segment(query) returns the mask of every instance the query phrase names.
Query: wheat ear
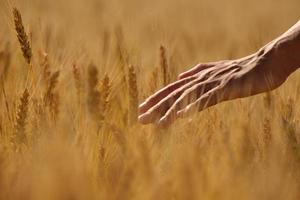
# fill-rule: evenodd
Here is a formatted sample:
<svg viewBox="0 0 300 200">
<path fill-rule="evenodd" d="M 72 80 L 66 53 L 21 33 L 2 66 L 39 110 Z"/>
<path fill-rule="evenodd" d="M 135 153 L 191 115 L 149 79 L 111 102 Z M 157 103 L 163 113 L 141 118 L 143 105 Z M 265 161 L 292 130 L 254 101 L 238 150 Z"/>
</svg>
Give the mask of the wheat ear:
<svg viewBox="0 0 300 200">
<path fill-rule="evenodd" d="M 133 66 L 131 64 L 128 69 L 128 83 L 129 101 L 129 117 L 128 119 L 130 124 L 132 124 L 136 122 L 137 121 L 138 113 L 138 95 L 137 80 L 135 70 Z"/>
<path fill-rule="evenodd" d="M 168 84 L 169 83 L 169 79 L 168 64 L 166 54 L 166 48 L 164 46 L 160 46 L 160 66 L 162 73 L 163 84 L 164 86 Z"/>
<path fill-rule="evenodd" d="M 29 93 L 27 89 L 25 89 L 20 99 L 20 104 L 18 107 L 16 121 L 15 128 L 16 134 L 16 138 L 19 142 L 23 143 L 27 143 L 27 141 L 25 131 L 26 121 L 28 113 L 29 101 Z"/>
<path fill-rule="evenodd" d="M 58 79 L 60 74 L 60 71 L 57 71 L 53 73 L 50 78 L 47 90 L 46 91 L 44 98 L 44 102 L 46 107 L 49 107 L 50 113 L 53 119 L 56 119 L 57 116 L 59 111 L 59 97 L 58 93 L 55 93 L 55 89 L 58 83 Z"/>
<path fill-rule="evenodd" d="M 101 95 L 97 88 L 98 84 L 98 70 L 96 66 L 92 64 L 90 64 L 88 70 L 88 99 L 87 105 L 88 103 L 88 109 L 90 113 L 93 118 L 97 123 L 102 121 L 104 116 L 102 115 L 104 114 L 100 112 L 101 99 Z"/>
<path fill-rule="evenodd" d="M 79 100 L 80 101 L 82 93 L 83 88 L 82 81 L 81 73 L 79 68 L 74 62 L 73 67 L 73 76 L 75 84 L 75 85 L 77 96 Z"/>
<path fill-rule="evenodd" d="M 109 109 L 110 97 L 111 89 L 110 80 L 107 74 L 106 73 L 103 79 L 102 79 L 100 88 L 101 96 L 101 102 L 102 112 L 106 114 Z"/>
<path fill-rule="evenodd" d="M 24 28 L 21 15 L 19 10 L 17 8 L 13 8 L 13 13 L 14 19 L 15 29 L 17 33 L 17 37 L 19 41 L 21 47 L 22 53 L 23 51 L 23 56 L 28 64 L 32 63 L 31 62 L 32 55 L 32 51 L 29 40 Z"/>
</svg>

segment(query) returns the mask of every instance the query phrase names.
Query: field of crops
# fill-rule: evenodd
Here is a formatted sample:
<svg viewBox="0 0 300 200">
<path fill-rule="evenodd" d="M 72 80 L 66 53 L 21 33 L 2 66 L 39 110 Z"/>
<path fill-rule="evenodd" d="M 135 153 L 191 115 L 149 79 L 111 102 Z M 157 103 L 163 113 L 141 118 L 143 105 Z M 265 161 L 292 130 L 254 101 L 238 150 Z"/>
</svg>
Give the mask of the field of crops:
<svg viewBox="0 0 300 200">
<path fill-rule="evenodd" d="M 175 0 L 0 0 L 0 199 L 25 200 L 94 200 L 160 200 L 267 199 L 300 199 L 300 107 L 297 103 L 300 96 L 300 74 L 296 72 L 277 90 L 248 98 L 225 102 L 185 119 L 178 120 L 169 128 L 161 129 L 153 125 L 142 125 L 137 122 L 139 103 L 166 84 L 177 79 L 178 74 L 201 62 L 238 58 L 252 53 L 285 31 L 299 20 L 300 0 Z"/>
</svg>

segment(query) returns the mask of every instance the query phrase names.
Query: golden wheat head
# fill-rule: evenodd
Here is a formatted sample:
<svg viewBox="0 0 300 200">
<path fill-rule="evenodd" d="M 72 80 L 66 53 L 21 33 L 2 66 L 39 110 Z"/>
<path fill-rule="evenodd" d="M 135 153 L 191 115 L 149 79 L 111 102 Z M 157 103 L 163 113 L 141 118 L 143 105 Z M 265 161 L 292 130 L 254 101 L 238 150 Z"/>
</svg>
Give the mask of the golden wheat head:
<svg viewBox="0 0 300 200">
<path fill-rule="evenodd" d="M 163 84 L 164 86 L 168 84 L 169 83 L 169 79 L 168 64 L 166 54 L 166 49 L 165 47 L 161 45 L 160 48 L 160 66 L 162 73 Z"/>
<path fill-rule="evenodd" d="M 99 83 L 98 76 L 98 71 L 97 67 L 93 64 L 90 64 L 88 70 L 88 92 L 87 103 L 88 109 L 93 119 L 98 123 L 102 122 L 104 118 L 104 114 L 101 111 L 101 95 L 97 87 L 98 83 Z"/>
<path fill-rule="evenodd" d="M 21 15 L 19 10 L 17 8 L 13 8 L 13 13 L 14 19 L 15 29 L 17 33 L 17 35 L 21 48 L 24 57 L 27 63 L 30 64 L 31 62 L 32 55 L 32 51 L 29 40 L 24 28 Z"/>
<path fill-rule="evenodd" d="M 27 89 L 25 89 L 20 99 L 20 104 L 18 108 L 16 122 L 15 126 L 16 136 L 17 141 L 22 143 L 26 143 L 26 137 L 25 132 L 26 120 L 28 115 L 29 97 L 29 93 Z"/>
<path fill-rule="evenodd" d="M 131 124 L 137 121 L 138 113 L 138 95 L 137 80 L 135 70 L 133 66 L 131 65 L 128 70 L 128 83 L 129 101 L 129 123 Z"/>
<path fill-rule="evenodd" d="M 100 93 L 101 91 L 101 97 L 102 111 L 105 112 L 108 110 L 110 99 L 111 87 L 110 80 L 107 74 L 105 74 L 105 75 L 101 82 Z"/>
</svg>

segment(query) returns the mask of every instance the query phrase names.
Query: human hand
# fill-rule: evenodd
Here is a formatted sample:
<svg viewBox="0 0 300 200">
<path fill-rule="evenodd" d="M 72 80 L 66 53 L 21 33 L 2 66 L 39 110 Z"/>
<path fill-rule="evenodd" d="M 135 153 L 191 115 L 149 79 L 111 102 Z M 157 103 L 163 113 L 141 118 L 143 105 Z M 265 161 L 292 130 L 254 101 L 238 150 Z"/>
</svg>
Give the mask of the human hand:
<svg viewBox="0 0 300 200">
<path fill-rule="evenodd" d="M 199 64 L 190 70 L 179 75 L 179 80 L 166 86 L 151 96 L 142 103 L 139 108 L 140 115 L 139 122 L 145 124 L 152 123 L 156 123 L 160 126 L 168 126 L 176 119 L 188 116 L 193 113 L 204 109 L 224 101 L 253 95 L 274 89 L 283 83 L 288 76 L 281 67 L 281 63 L 276 58 L 275 51 L 269 47 L 267 51 L 263 49 L 256 53 L 240 59 L 234 60 L 228 60 L 209 63 Z"/>
</svg>

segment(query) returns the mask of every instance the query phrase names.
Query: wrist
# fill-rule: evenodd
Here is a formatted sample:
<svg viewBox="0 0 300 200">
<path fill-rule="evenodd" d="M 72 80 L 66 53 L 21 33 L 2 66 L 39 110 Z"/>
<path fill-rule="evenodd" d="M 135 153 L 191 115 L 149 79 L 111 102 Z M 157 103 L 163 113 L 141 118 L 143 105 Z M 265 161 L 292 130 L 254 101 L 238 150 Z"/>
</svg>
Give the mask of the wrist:
<svg viewBox="0 0 300 200">
<path fill-rule="evenodd" d="M 300 67 L 300 21 L 297 22 L 299 23 L 297 23 L 281 36 L 274 41 L 274 49 L 275 47 L 277 54 L 282 58 L 280 59 L 284 61 L 284 63 L 290 70 L 292 72 L 296 70 Z"/>
<path fill-rule="evenodd" d="M 295 50 L 296 51 L 294 43 L 289 44 L 286 40 L 286 38 L 279 38 L 275 40 L 266 45 L 257 51 L 256 55 L 258 58 L 258 60 L 263 62 L 266 61 L 268 62 L 270 67 L 276 72 L 288 76 L 299 68 L 300 64 L 300 56 L 294 56 L 296 55 Z"/>
<path fill-rule="evenodd" d="M 300 21 L 297 23 L 287 31 L 279 37 L 266 45 L 259 50 L 256 55 L 260 61 L 268 60 L 271 65 L 280 73 L 285 73 L 283 74 L 289 75 L 300 67 Z"/>
<path fill-rule="evenodd" d="M 290 43 L 289 38 L 281 38 L 275 42 L 273 47 L 275 56 L 276 56 L 276 60 L 280 63 L 281 67 L 290 74 L 297 70 L 300 66 L 300 50 L 298 45 L 300 45 L 300 43 L 295 43 L 295 41 L 291 42 Z"/>
</svg>

